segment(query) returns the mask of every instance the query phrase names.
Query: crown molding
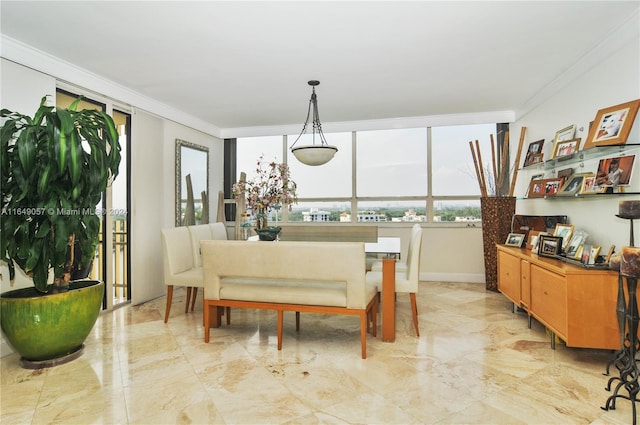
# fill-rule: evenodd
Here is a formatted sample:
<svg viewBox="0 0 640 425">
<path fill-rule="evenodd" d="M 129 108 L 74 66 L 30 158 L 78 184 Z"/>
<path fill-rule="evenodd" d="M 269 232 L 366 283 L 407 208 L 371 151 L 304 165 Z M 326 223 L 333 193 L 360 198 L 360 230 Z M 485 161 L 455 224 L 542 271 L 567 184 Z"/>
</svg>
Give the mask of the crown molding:
<svg viewBox="0 0 640 425">
<path fill-rule="evenodd" d="M 604 61 L 619 50 L 640 37 L 640 14 L 637 10 L 636 13 L 631 14 L 625 22 L 597 44 L 594 48 L 589 51 L 563 73 L 557 77 L 518 108 L 515 112 L 516 119 L 520 119 L 529 112 L 545 102 L 571 83 Z"/>
<path fill-rule="evenodd" d="M 0 57 L 11 61 L 48 75 L 62 82 L 91 91 L 120 103 L 128 104 L 140 110 L 144 110 L 153 114 L 216 137 L 220 137 L 221 132 L 219 128 L 213 125 L 168 105 L 143 95 L 128 88 L 35 48 L 4 35 L 0 33 Z"/>
</svg>

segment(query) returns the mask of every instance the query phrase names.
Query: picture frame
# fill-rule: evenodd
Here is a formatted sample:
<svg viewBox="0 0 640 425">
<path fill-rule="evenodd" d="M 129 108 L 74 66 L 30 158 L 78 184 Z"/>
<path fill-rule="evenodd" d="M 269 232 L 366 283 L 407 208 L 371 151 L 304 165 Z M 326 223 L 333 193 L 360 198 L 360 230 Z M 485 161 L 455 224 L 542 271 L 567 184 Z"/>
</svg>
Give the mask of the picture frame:
<svg viewBox="0 0 640 425">
<path fill-rule="evenodd" d="M 597 245 L 591 245 L 590 254 L 589 259 L 587 264 L 588 264 L 592 265 L 596 263 L 598 257 L 601 249 L 601 246 Z"/>
<path fill-rule="evenodd" d="M 581 192 L 583 185 L 585 177 L 595 177 L 594 173 L 576 173 L 569 177 L 561 188 L 557 195 L 562 196 L 573 196 Z"/>
<path fill-rule="evenodd" d="M 584 265 L 589 264 L 591 255 L 591 245 L 584 244 L 583 247 L 581 255 L 581 260 L 580 260 Z"/>
<path fill-rule="evenodd" d="M 577 152 L 579 149 L 581 138 L 577 138 L 564 141 L 560 141 L 555 144 L 553 150 L 551 157 L 556 159 L 569 156 Z"/>
<path fill-rule="evenodd" d="M 525 239 L 526 234 L 513 233 L 509 233 L 505 242 L 505 245 L 508 246 L 518 247 L 521 248 Z"/>
<path fill-rule="evenodd" d="M 581 195 L 587 195 L 603 193 L 606 189 L 606 186 L 600 186 L 596 183 L 597 179 L 595 175 L 583 178 L 583 183 L 580 192 Z"/>
<path fill-rule="evenodd" d="M 539 236 L 542 232 L 538 230 L 530 230 L 526 246 L 527 249 L 532 251 L 537 250 L 537 248 Z"/>
<path fill-rule="evenodd" d="M 545 257 L 549 257 L 553 258 L 557 257 L 561 251 L 562 243 L 563 245 L 562 237 L 549 235 L 539 235 L 539 242 L 538 255 Z"/>
<path fill-rule="evenodd" d="M 581 256 L 582 249 L 588 238 L 588 233 L 583 230 L 576 230 L 573 234 L 567 246 L 565 254 L 567 258 L 579 260 Z"/>
<path fill-rule="evenodd" d="M 523 163 L 523 167 L 526 167 L 532 164 L 533 157 L 534 155 L 542 153 L 542 148 L 544 143 L 544 139 L 543 139 L 530 143 Z"/>
<path fill-rule="evenodd" d="M 544 177 L 544 173 L 539 173 L 541 174 L 536 174 L 532 175 L 524 197 L 528 197 L 529 196 L 529 192 L 531 187 L 531 183 L 535 180 L 542 180 Z"/>
<path fill-rule="evenodd" d="M 573 232 L 574 228 L 574 224 L 567 224 L 557 223 L 552 236 L 561 237 L 563 238 L 562 250 L 566 250 L 567 247 L 571 239 Z"/>
<path fill-rule="evenodd" d="M 628 136 L 630 132 L 640 105 L 640 98 L 632 101 L 609 107 L 599 110 L 589 130 L 588 136 L 585 142 L 584 150 L 596 146 L 601 146 L 625 144 Z"/>
<path fill-rule="evenodd" d="M 562 186 L 565 178 L 552 178 L 533 180 L 530 183 L 528 194 L 528 198 L 555 196 L 558 192 Z"/>
<path fill-rule="evenodd" d="M 595 184 L 600 187 L 608 187 L 627 186 L 629 184 L 633 170 L 635 159 L 635 155 L 627 155 L 625 156 L 611 157 L 600 159 L 596 175 L 596 180 Z"/>
<path fill-rule="evenodd" d="M 552 152 L 551 158 L 555 157 L 554 153 L 556 152 L 559 143 L 562 142 L 568 141 L 574 138 L 576 127 L 576 125 L 574 124 L 557 131 L 554 138 L 551 152 Z"/>
<path fill-rule="evenodd" d="M 529 188 L 527 193 L 529 198 L 544 197 L 545 179 L 533 179 L 530 183 Z"/>
<path fill-rule="evenodd" d="M 533 154 L 530 161 L 531 161 L 529 165 L 534 165 L 539 164 L 543 162 L 543 154 L 541 153 L 536 153 L 538 154 Z"/>
<path fill-rule="evenodd" d="M 558 177 L 554 178 L 544 179 L 545 183 L 545 189 L 544 187 L 545 195 L 543 196 L 555 196 L 560 190 L 565 180 L 564 178 L 559 178 Z"/>
<path fill-rule="evenodd" d="M 615 245 L 612 244 L 609 249 L 606 256 L 605 257 L 605 263 L 608 264 L 609 264 L 611 258 L 615 250 Z"/>
<path fill-rule="evenodd" d="M 574 169 L 572 168 L 564 168 L 566 169 L 558 170 L 557 175 L 557 177 L 562 178 L 568 178 L 574 173 Z"/>
</svg>

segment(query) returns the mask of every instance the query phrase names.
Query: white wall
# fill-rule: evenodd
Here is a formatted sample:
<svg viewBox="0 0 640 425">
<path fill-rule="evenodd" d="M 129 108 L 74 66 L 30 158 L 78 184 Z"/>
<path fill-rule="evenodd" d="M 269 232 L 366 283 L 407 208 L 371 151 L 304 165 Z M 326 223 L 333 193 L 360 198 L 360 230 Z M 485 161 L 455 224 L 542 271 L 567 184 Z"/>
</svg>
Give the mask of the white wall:
<svg viewBox="0 0 640 425">
<path fill-rule="evenodd" d="M 575 137 L 582 137 L 583 145 L 588 133 L 589 122 L 594 120 L 598 110 L 640 98 L 640 40 L 637 36 L 634 40 L 585 73 L 540 106 L 526 114 L 511 125 L 511 152 L 515 154 L 522 127 L 526 127 L 526 137 L 523 150 L 533 141 L 545 139 L 544 158 L 549 158 L 555 132 L 573 123 L 581 130 Z M 640 195 L 608 196 L 599 196 L 591 198 L 549 199 L 529 199 L 517 201 L 516 212 L 520 214 L 547 215 L 566 214 L 573 225 L 588 232 L 590 236 L 589 243 L 601 245 L 606 251 L 612 243 L 618 248 L 629 243 L 629 222 L 615 217 L 618 212 L 618 201 L 640 199 Z M 637 149 L 632 153 L 636 153 L 635 170 L 628 191 L 640 192 L 640 153 Z M 530 181 L 532 172 L 520 170 L 516 188 L 516 196 L 523 196 Z M 636 119 L 627 143 L 640 143 L 640 114 Z M 597 160 L 583 163 L 585 171 L 595 171 Z M 579 168 L 580 164 L 573 164 L 572 167 Z"/>
<path fill-rule="evenodd" d="M 210 152 L 210 211 L 215 212 L 217 208 L 217 192 L 222 189 L 223 166 L 223 144 L 222 140 L 141 110 L 136 110 L 133 104 L 131 145 L 131 192 L 132 204 L 129 213 L 131 217 L 130 239 L 131 243 L 131 265 L 132 303 L 137 304 L 165 294 L 166 290 L 162 277 L 162 254 L 160 240 L 160 228 L 174 226 L 175 139 L 178 138 L 208 147 Z M 1 64 L 1 107 L 31 115 L 35 112 L 43 95 L 50 94 L 55 98 L 57 80 L 53 77 L 3 59 Z M 0 292 L 31 285 L 30 281 L 18 269 L 15 285 L 10 285 L 6 266 L 0 266 Z M 12 352 L 3 339 L 0 339 L 0 354 L 5 355 Z"/>
<path fill-rule="evenodd" d="M 43 96 L 47 94 L 51 96 L 47 104 L 52 106 L 55 102 L 56 88 L 56 80 L 48 76 L 21 66 L 9 61 L 2 59 L 0 63 L 0 85 L 2 89 L 0 93 L 0 107 L 31 116 L 35 113 Z M 0 261 L 0 292 L 31 286 L 33 282 L 16 266 L 16 278 L 14 282 L 10 282 L 8 270 L 5 264 Z"/>
</svg>

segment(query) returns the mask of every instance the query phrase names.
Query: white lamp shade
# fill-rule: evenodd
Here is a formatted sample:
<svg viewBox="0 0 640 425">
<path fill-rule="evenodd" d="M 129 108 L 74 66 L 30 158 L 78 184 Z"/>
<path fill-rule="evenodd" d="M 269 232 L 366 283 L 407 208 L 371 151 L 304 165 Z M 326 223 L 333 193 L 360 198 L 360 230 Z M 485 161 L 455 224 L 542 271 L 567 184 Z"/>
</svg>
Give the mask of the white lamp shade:
<svg viewBox="0 0 640 425">
<path fill-rule="evenodd" d="M 304 164 L 314 166 L 325 164 L 333 158 L 338 149 L 334 146 L 324 145 L 310 145 L 306 146 L 295 147 L 291 149 L 292 152 L 297 159 Z"/>
</svg>

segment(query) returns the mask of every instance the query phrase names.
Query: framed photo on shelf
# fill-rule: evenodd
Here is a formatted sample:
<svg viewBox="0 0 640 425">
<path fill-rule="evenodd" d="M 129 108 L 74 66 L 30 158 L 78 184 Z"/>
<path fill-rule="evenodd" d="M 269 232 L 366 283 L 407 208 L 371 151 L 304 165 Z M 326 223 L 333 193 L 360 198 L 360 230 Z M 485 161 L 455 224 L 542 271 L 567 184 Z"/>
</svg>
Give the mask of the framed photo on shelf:
<svg viewBox="0 0 640 425">
<path fill-rule="evenodd" d="M 538 255 L 547 257 L 551 257 L 555 258 L 561 251 L 562 241 L 563 237 L 548 235 L 539 235 L 539 242 Z"/>
<path fill-rule="evenodd" d="M 639 99 L 602 109 L 598 111 L 592 125 L 590 127 L 588 136 L 585 142 L 584 149 L 599 146 L 626 144 L 626 142 L 640 105 L 640 99 Z"/>
<path fill-rule="evenodd" d="M 596 177 L 596 185 L 599 186 L 610 187 L 625 186 L 629 184 L 633 169 L 635 157 L 635 155 L 628 155 L 624 156 L 604 158 L 599 161 Z"/>
<path fill-rule="evenodd" d="M 536 153 L 538 154 L 533 154 L 531 157 L 530 164 L 528 165 L 535 165 L 543 162 L 543 154 L 541 153 Z"/>
<path fill-rule="evenodd" d="M 529 166 L 533 164 L 533 156 L 537 154 L 542 154 L 542 148 L 544 143 L 544 139 L 542 139 L 537 141 L 530 143 L 524 160 L 523 167 Z"/>
<path fill-rule="evenodd" d="M 557 176 L 560 178 L 569 178 L 574 172 L 573 168 L 567 168 L 560 170 L 557 172 Z"/>
<path fill-rule="evenodd" d="M 552 153 L 551 158 L 560 158 L 568 156 L 576 153 L 579 149 L 581 138 L 576 138 L 568 140 L 565 141 L 561 141 L 554 145 L 554 149 Z"/>
<path fill-rule="evenodd" d="M 587 177 L 592 177 L 595 175 L 592 173 L 576 173 L 571 176 L 561 188 L 557 195 L 562 196 L 572 196 L 580 193 L 583 185 L 584 179 Z"/>
<path fill-rule="evenodd" d="M 536 174 L 531 176 L 530 182 L 528 186 L 527 185 L 527 190 L 525 194 L 525 197 L 529 197 L 530 187 L 531 189 L 531 183 L 535 180 L 542 180 L 544 177 L 544 173 L 540 173 L 542 174 Z"/>
<path fill-rule="evenodd" d="M 546 196 L 545 195 L 544 191 L 545 187 L 545 179 L 532 179 L 529 186 L 528 195 L 529 198 L 542 197 Z"/>
<path fill-rule="evenodd" d="M 544 179 L 545 184 L 544 189 L 544 196 L 555 196 L 560 190 L 563 185 L 565 178 L 554 178 Z"/>
<path fill-rule="evenodd" d="M 509 233 L 504 245 L 518 247 L 522 247 L 525 238 L 525 234 L 513 233 Z"/>
<path fill-rule="evenodd" d="M 564 242 L 561 248 L 564 250 L 566 249 L 569 243 L 573 233 L 574 225 L 570 224 L 557 223 L 552 236 L 562 237 Z"/>
<path fill-rule="evenodd" d="M 571 125 L 557 131 L 554 138 L 552 147 L 552 158 L 556 156 L 553 153 L 557 152 L 556 151 L 559 143 L 562 142 L 568 141 L 574 138 L 576 127 L 576 125 Z"/>
<path fill-rule="evenodd" d="M 580 192 L 581 195 L 586 195 L 603 193 L 606 189 L 606 186 L 600 186 L 596 183 L 597 179 L 596 176 L 584 177 L 583 182 Z"/>
</svg>

